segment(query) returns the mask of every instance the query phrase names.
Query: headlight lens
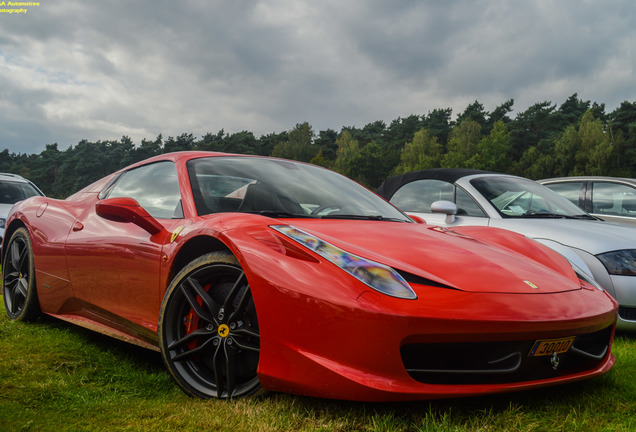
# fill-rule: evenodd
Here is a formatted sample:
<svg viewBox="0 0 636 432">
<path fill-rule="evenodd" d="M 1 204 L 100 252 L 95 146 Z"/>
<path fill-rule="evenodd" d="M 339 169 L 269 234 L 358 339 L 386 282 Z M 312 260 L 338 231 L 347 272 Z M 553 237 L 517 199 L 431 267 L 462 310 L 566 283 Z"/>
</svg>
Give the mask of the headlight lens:
<svg viewBox="0 0 636 432">
<path fill-rule="evenodd" d="M 0 218 L 0 229 L 4 229 L 5 228 L 6 220 L 5 218 Z"/>
<path fill-rule="evenodd" d="M 621 250 L 609 252 L 597 255 L 597 257 L 602 263 L 610 274 L 615 275 L 623 275 L 636 276 L 636 250 L 632 249 L 627 249 L 625 250 Z"/>
<path fill-rule="evenodd" d="M 270 226 L 275 230 L 309 249 L 353 276 L 360 281 L 373 289 L 389 296 L 406 299 L 416 299 L 417 296 L 410 286 L 395 270 L 388 266 L 349 253 L 293 226 L 281 225 Z"/>
</svg>

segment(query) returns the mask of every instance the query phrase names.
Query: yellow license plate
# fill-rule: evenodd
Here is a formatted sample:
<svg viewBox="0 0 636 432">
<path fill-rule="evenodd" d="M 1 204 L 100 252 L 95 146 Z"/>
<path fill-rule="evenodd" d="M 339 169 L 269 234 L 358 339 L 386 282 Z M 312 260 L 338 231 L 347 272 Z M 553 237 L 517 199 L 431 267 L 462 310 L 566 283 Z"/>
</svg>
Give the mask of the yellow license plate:
<svg viewBox="0 0 636 432">
<path fill-rule="evenodd" d="M 569 337 L 565 338 L 542 340 L 537 340 L 530 351 L 527 357 L 545 356 L 552 355 L 555 353 L 559 354 L 567 352 L 572 345 L 574 341 L 575 337 Z"/>
</svg>

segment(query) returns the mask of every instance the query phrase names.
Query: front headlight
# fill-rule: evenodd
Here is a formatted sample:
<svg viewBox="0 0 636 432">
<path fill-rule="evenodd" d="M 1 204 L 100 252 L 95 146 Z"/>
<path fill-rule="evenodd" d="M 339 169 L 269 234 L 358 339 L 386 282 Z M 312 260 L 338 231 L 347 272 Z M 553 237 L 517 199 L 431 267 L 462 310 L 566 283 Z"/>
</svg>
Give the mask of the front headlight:
<svg viewBox="0 0 636 432">
<path fill-rule="evenodd" d="M 0 229 L 4 229 L 5 228 L 6 220 L 5 218 L 0 218 Z"/>
<path fill-rule="evenodd" d="M 636 276 L 636 250 L 632 249 L 627 249 L 625 250 L 621 250 L 609 252 L 597 255 L 597 257 L 611 275 L 623 275 Z"/>
<path fill-rule="evenodd" d="M 347 252 L 295 227 L 284 225 L 272 225 L 271 228 L 309 249 L 353 276 L 360 281 L 373 289 L 389 296 L 406 299 L 416 299 L 417 296 L 410 286 L 395 270 L 390 267 L 355 255 Z"/>
</svg>

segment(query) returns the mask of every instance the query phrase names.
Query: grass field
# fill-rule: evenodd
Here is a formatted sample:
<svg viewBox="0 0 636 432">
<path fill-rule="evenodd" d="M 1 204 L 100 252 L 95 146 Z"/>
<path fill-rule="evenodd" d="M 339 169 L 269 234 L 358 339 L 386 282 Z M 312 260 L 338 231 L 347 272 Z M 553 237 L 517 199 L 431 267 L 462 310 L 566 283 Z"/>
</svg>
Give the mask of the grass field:
<svg viewBox="0 0 636 432">
<path fill-rule="evenodd" d="M 9 321 L 0 305 L 0 431 L 84 431 L 128 430 L 231 431 L 572 431 L 636 431 L 636 336 L 618 335 L 614 347 L 618 362 L 610 373 L 593 380 L 541 390 L 496 396 L 425 402 L 378 404 L 326 400 L 274 393 L 239 401 L 198 400 L 187 397 L 173 383 L 158 354 L 52 319 L 30 324 Z"/>
</svg>

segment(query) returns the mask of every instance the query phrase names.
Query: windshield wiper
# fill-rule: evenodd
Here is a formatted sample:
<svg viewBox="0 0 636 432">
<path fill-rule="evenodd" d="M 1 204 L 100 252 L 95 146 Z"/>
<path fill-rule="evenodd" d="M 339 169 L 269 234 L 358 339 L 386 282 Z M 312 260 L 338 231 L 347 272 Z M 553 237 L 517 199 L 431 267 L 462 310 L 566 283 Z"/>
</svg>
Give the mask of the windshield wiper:
<svg viewBox="0 0 636 432">
<path fill-rule="evenodd" d="M 568 215 L 563 217 L 570 219 L 587 220 L 603 220 L 599 218 L 588 214 L 581 214 L 577 215 Z"/>
<path fill-rule="evenodd" d="M 243 211 L 242 213 L 256 214 L 268 217 L 277 218 L 316 218 L 318 217 L 304 214 L 298 214 L 281 211 L 264 210 L 262 211 Z"/>
<path fill-rule="evenodd" d="M 548 212 L 543 212 L 529 211 L 521 215 L 518 215 L 518 217 L 527 218 L 559 218 L 566 219 L 589 220 L 595 220 L 596 218 L 590 215 L 585 214 L 575 215 L 570 215 L 560 214 Z"/>
<path fill-rule="evenodd" d="M 557 214 L 548 212 L 539 212 L 529 211 L 523 214 L 517 216 L 519 217 L 526 218 L 564 218 L 564 215 Z"/>
<path fill-rule="evenodd" d="M 329 215 L 325 215 L 320 217 L 323 219 L 340 219 L 363 220 L 382 221 L 403 222 L 408 222 L 402 219 L 394 218 L 388 218 L 381 215 L 368 215 L 334 214 Z"/>
</svg>

